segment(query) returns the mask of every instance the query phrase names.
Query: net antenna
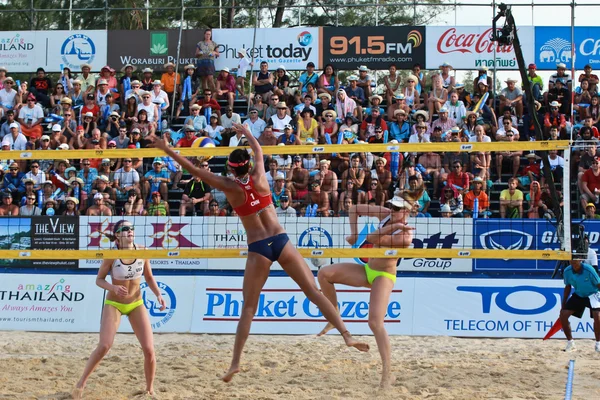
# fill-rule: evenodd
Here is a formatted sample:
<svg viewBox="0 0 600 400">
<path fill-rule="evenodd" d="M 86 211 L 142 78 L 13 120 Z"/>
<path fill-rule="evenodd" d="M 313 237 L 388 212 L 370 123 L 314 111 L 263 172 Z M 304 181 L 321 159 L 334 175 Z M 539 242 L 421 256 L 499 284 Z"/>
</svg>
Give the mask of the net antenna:
<svg viewBox="0 0 600 400">
<path fill-rule="evenodd" d="M 512 46 L 515 54 L 519 71 L 527 102 L 527 107 L 534 128 L 536 141 L 548 140 L 544 136 L 536 108 L 532 87 L 527 74 L 527 70 L 523 55 L 515 21 L 510 6 L 502 3 L 498 5 L 498 12 L 492 21 L 492 28 L 491 41 L 497 42 L 500 46 Z M 552 212 L 547 219 L 556 227 L 556 232 L 560 245 L 560 250 L 570 250 L 571 245 L 571 241 L 565 241 L 565 233 L 570 239 L 570 226 L 564 222 L 569 217 L 569 213 L 563 213 L 560 203 L 560 198 L 557 191 L 551 169 L 547 151 L 541 150 L 539 155 L 543 164 L 543 173 L 546 178 L 551 195 L 554 201 Z M 504 25 L 498 29 L 498 22 L 504 17 Z M 565 193 L 571 188 L 567 187 L 562 189 Z M 568 185 L 568 180 L 564 180 L 563 184 Z M 566 195 L 565 200 L 571 197 Z M 569 153 L 569 148 L 565 150 Z"/>
</svg>

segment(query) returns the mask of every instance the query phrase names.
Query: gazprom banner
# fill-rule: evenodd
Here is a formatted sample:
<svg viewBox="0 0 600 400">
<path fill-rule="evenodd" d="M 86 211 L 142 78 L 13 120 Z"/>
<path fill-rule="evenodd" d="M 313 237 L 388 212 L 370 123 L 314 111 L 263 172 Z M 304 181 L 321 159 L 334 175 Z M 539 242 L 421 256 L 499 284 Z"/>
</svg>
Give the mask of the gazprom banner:
<svg viewBox="0 0 600 400">
<path fill-rule="evenodd" d="M 559 249 L 560 245 L 556 233 L 555 227 L 545 220 L 487 219 L 477 219 L 474 224 L 474 241 L 473 245 L 475 249 L 498 250 L 540 250 Z M 477 272 L 488 272 L 521 273 L 529 271 L 547 271 L 550 275 L 556 266 L 556 261 L 547 260 L 474 259 L 473 269 Z M 600 221 L 585 221 L 584 226 L 589 237 L 590 245 L 595 251 L 600 252 Z"/>
<path fill-rule="evenodd" d="M 0 65 L 5 66 L 9 73 L 20 72 L 33 73 L 38 67 L 42 67 L 48 72 L 54 72 L 61 71 L 63 67 L 69 67 L 73 72 L 80 71 L 80 66 L 85 63 L 92 65 L 94 70 L 98 70 L 107 63 L 107 31 L 100 30 L 84 31 L 6 31 L 0 33 Z"/>
<path fill-rule="evenodd" d="M 535 61 L 539 69 L 556 70 L 556 63 L 565 63 L 568 69 L 571 69 L 572 47 L 571 27 L 535 27 L 535 44 L 536 54 Z M 582 70 L 586 64 L 590 64 L 592 68 L 597 69 L 600 62 L 600 27 L 575 27 L 574 30 L 575 69 Z"/>
<path fill-rule="evenodd" d="M 472 70 L 484 67 L 511 70 L 518 69 L 516 58 L 513 46 L 503 46 L 491 41 L 490 37 L 492 32 L 491 26 L 427 26 L 426 31 L 426 69 L 437 70 L 442 63 L 446 62 L 452 65 L 454 69 L 461 69 Z M 530 26 L 524 26 L 517 29 L 524 57 L 526 63 L 533 59 L 534 53 L 533 39 L 534 35 L 534 28 Z"/>
</svg>

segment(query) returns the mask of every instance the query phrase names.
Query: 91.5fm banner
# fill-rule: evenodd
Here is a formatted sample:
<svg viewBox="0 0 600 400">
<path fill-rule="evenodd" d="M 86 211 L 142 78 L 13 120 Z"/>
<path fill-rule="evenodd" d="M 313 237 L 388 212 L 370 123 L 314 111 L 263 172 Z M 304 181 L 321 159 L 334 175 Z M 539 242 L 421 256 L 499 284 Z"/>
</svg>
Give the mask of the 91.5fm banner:
<svg viewBox="0 0 600 400">
<path fill-rule="evenodd" d="M 366 65 L 370 70 L 381 69 L 388 69 L 393 62 L 400 69 L 411 69 L 416 62 L 425 66 L 425 48 L 426 32 L 425 27 L 415 26 L 401 26 L 381 27 L 339 27 L 333 28 L 325 27 L 322 31 L 322 66 L 331 63 L 338 69 L 346 69 L 355 70 L 361 65 Z"/>
</svg>

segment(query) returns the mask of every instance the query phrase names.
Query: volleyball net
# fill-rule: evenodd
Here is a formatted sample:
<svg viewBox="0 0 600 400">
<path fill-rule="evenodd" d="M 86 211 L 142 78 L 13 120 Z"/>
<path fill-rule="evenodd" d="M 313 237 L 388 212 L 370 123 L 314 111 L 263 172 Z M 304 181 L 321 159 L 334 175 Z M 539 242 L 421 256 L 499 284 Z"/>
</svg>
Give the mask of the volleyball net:
<svg viewBox="0 0 600 400">
<path fill-rule="evenodd" d="M 409 263 L 417 267 L 442 267 L 449 262 L 477 259 L 531 260 L 537 269 L 552 269 L 556 260 L 570 260 L 570 219 L 580 217 L 578 209 L 572 212 L 572 189 L 570 163 L 571 151 L 568 141 L 544 141 L 540 142 L 465 142 L 276 146 L 264 146 L 265 167 L 278 217 L 301 254 L 316 266 L 334 261 L 364 261 L 373 257 L 401 258 L 398 264 Z M 4 212 L 0 220 L 0 258 L 6 266 L 38 265 L 62 263 L 97 268 L 102 258 L 140 258 L 138 250 L 119 250 L 108 239 L 116 222 L 123 219 L 131 221 L 135 227 L 136 243 L 146 246 L 143 254 L 156 268 L 194 268 L 241 269 L 247 255 L 247 235 L 240 221 L 222 193 L 193 178 L 159 150 L 146 148 L 121 150 L 74 150 L 0 151 L 0 163 L 7 166 L 5 175 L 21 176 L 22 186 L 3 188 L 2 202 L 5 211 L 18 206 L 20 213 Z M 345 241 L 350 231 L 348 211 L 355 204 L 387 205 L 397 195 L 412 202 L 409 223 L 415 229 L 412 245 L 405 249 L 374 248 L 366 237 L 378 228 L 379 219 L 362 217 L 358 221 L 358 241 L 351 245 Z M 191 159 L 200 168 L 210 168 L 212 172 L 227 176 L 226 158 L 232 147 L 180 148 L 178 153 Z M 540 170 L 540 152 L 549 152 L 553 175 L 546 178 Z M 28 179 L 35 169 L 50 171 L 44 180 Z M 547 183 L 552 178 L 561 198 L 553 197 Z M 556 201 L 564 212 L 560 216 L 553 212 Z M 540 268 L 540 259 L 549 265 Z M 562 221 L 564 229 L 555 229 Z M 73 208 L 81 214 L 73 216 Z"/>
</svg>

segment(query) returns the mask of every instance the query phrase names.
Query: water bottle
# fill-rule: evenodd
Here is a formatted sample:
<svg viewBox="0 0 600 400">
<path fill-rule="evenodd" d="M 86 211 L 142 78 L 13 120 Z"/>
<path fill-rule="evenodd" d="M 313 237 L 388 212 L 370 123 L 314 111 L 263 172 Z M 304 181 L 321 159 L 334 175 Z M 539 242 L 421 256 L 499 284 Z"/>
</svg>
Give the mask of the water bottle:
<svg viewBox="0 0 600 400">
<path fill-rule="evenodd" d="M 39 205 L 41 207 L 43 203 L 43 190 L 41 189 L 39 189 L 37 195 L 38 206 Z"/>
<path fill-rule="evenodd" d="M 473 219 L 479 218 L 478 217 L 479 209 L 478 211 L 479 206 L 479 202 L 478 198 L 476 198 L 474 199 L 473 212 Z"/>
<path fill-rule="evenodd" d="M 399 163 L 400 159 L 400 153 L 398 152 L 391 152 L 390 170 L 391 170 L 394 181 L 398 176 Z"/>
<path fill-rule="evenodd" d="M 207 122 L 210 122 L 210 118 L 212 114 L 212 108 L 210 107 L 206 107 L 204 113 L 205 119 L 206 117 Z"/>
<path fill-rule="evenodd" d="M 76 186 L 74 189 L 74 197 L 79 200 L 80 198 L 80 190 L 79 186 Z M 76 205 L 76 209 L 80 208 L 78 207 L 80 206 Z"/>
<path fill-rule="evenodd" d="M 312 217 L 316 217 L 317 215 L 318 204 L 314 204 L 312 207 L 311 214 L 310 216 Z"/>
</svg>

